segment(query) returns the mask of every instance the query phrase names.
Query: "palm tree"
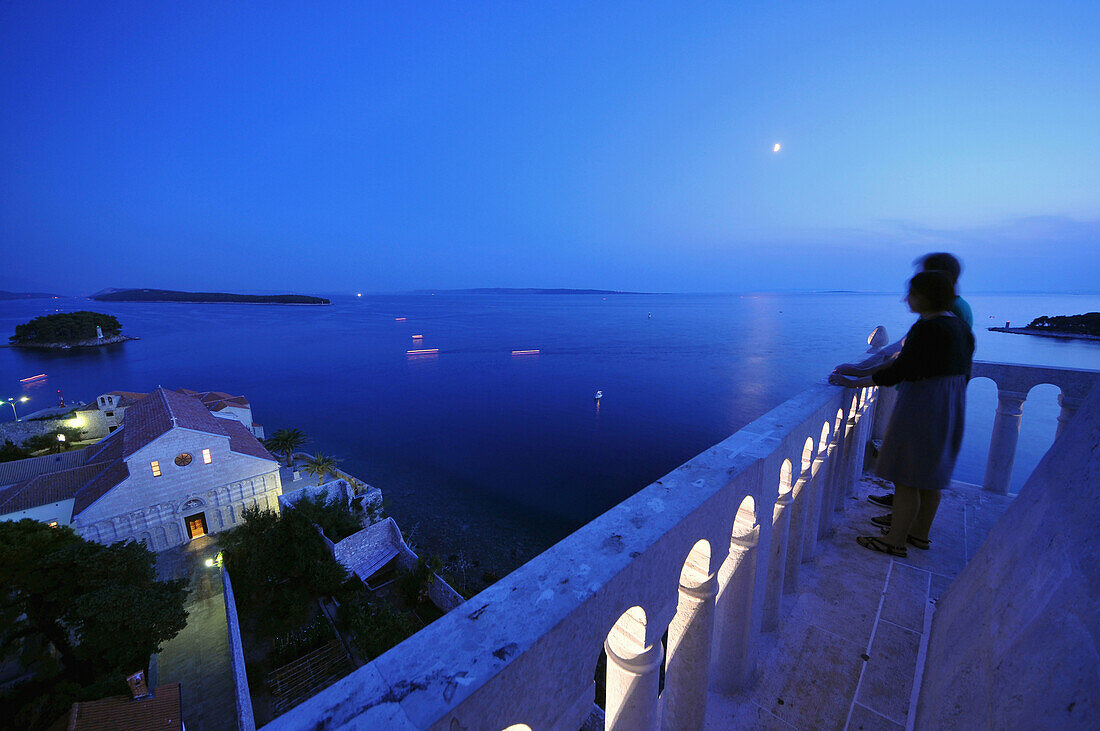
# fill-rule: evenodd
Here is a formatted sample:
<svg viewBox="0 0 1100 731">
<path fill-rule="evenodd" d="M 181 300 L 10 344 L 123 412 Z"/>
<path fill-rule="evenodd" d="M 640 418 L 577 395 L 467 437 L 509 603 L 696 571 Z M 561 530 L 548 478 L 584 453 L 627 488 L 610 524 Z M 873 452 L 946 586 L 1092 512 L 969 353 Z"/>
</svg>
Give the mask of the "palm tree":
<svg viewBox="0 0 1100 731">
<path fill-rule="evenodd" d="M 318 485 L 322 485 L 326 476 L 330 474 L 335 474 L 336 467 L 338 460 L 334 457 L 320 453 L 315 453 L 306 463 L 304 468 L 307 473 L 318 478 Z"/>
<path fill-rule="evenodd" d="M 273 433 L 271 437 L 264 441 L 264 446 L 273 453 L 281 455 L 286 459 L 288 467 L 292 466 L 292 458 L 295 451 L 309 440 L 300 429 L 279 429 Z"/>
</svg>

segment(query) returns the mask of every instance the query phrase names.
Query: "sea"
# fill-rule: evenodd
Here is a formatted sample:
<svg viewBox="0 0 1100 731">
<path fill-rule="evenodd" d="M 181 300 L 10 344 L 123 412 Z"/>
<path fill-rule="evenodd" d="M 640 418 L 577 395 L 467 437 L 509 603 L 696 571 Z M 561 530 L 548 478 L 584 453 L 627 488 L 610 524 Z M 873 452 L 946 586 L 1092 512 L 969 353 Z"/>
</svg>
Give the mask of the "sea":
<svg viewBox="0 0 1100 731">
<path fill-rule="evenodd" d="M 509 571 L 613 506 L 812 384 L 824 382 L 834 365 L 864 358 L 870 331 L 883 324 L 892 340 L 902 336 L 914 320 L 898 294 L 827 293 L 730 295 L 453 294 L 336 296 L 331 306 L 149 303 L 102 303 L 80 298 L 0 301 L 0 332 L 11 333 L 19 322 L 60 311 L 91 310 L 114 314 L 134 341 L 89 350 L 47 351 L 0 348 L 0 397 L 29 397 L 20 414 L 66 402 L 87 401 L 110 390 L 147 391 L 157 387 L 223 391 L 247 397 L 268 435 L 280 428 L 299 428 L 311 438 L 305 450 L 337 456 L 343 469 L 384 491 L 387 509 L 418 549 L 493 575 Z M 1009 294 L 967 296 L 974 312 L 978 359 L 1100 370 L 1100 343 L 991 332 L 986 327 L 1025 324 L 1037 316 L 1100 311 L 1100 296 Z M 1018 490 L 1053 440 L 1059 410 L 1055 386 L 1038 386 L 1026 400 L 1012 490 Z M 979 378 L 969 388 L 966 436 L 955 478 L 980 484 L 996 405 L 994 384 Z M 25 385 L 19 380 L 40 374 L 47 377 Z M 13 418 L 7 404 L 0 420 Z"/>
</svg>

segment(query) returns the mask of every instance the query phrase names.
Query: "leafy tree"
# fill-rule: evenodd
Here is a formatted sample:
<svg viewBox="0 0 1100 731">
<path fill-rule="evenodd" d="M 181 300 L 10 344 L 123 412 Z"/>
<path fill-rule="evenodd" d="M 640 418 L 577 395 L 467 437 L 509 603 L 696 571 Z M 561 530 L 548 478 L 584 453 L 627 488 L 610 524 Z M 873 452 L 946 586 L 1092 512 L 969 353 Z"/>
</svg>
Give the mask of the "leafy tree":
<svg viewBox="0 0 1100 731">
<path fill-rule="evenodd" d="M 318 526 L 331 541 L 337 542 L 359 531 L 363 526 L 364 511 L 359 501 L 353 501 L 350 505 L 340 498 L 326 501 L 324 494 L 312 497 L 303 497 L 293 508 L 302 513 L 313 523 Z"/>
<path fill-rule="evenodd" d="M 68 527 L 50 527 L 29 518 L 16 522 L 0 522 L 0 609 L 0 648 L 5 653 L 26 648 L 28 639 L 53 648 L 59 655 L 64 676 L 84 686 L 111 675 L 125 675 L 147 667 L 148 658 L 186 625 L 187 580 L 157 581 L 155 575 L 155 555 L 134 540 L 105 545 L 84 540 Z"/>
<path fill-rule="evenodd" d="M 418 559 L 417 563 L 412 569 L 401 574 L 397 581 L 399 591 L 407 603 L 412 606 L 429 601 L 429 591 L 434 575 L 442 566 L 442 561 L 435 555 L 427 559 L 422 557 Z"/>
<path fill-rule="evenodd" d="M 309 474 L 318 478 L 318 485 L 324 484 L 324 478 L 330 474 L 335 474 L 336 466 L 339 460 L 331 456 L 320 453 L 316 453 L 305 463 L 305 471 Z"/>
<path fill-rule="evenodd" d="M 293 454 L 309 440 L 300 429 L 278 429 L 263 443 L 269 451 L 284 457 L 288 467 L 292 465 Z"/>
<path fill-rule="evenodd" d="M 387 604 L 380 603 L 363 606 L 352 604 L 341 605 L 340 612 L 342 622 L 353 635 L 353 644 L 369 659 L 373 659 L 417 632 L 420 624 L 410 613 L 400 611 Z"/>
<path fill-rule="evenodd" d="M 10 440 L 5 440 L 4 444 L 0 447 L 0 462 L 12 461 L 25 458 L 31 456 L 31 451 L 23 449 L 16 445 Z"/>
<path fill-rule="evenodd" d="M 74 443 L 79 442 L 83 437 L 84 431 L 80 428 L 60 426 L 44 434 L 33 435 L 23 442 L 23 448 L 35 452 L 46 450 L 50 453 L 57 453 L 74 448 Z M 59 439 L 60 434 L 64 436 L 64 440 Z"/>
<path fill-rule="evenodd" d="M 244 523 L 221 536 L 225 566 L 232 577 L 236 596 L 257 619 L 257 630 L 269 637 L 286 634 L 307 620 L 315 599 L 338 592 L 347 575 L 343 567 L 334 560 L 314 526 L 304 514 L 295 510 L 287 510 L 281 514 L 253 507 L 243 511 Z"/>
<path fill-rule="evenodd" d="M 97 338 L 96 327 L 100 327 L 105 337 L 117 336 L 121 331 L 121 325 L 114 316 L 90 311 L 68 312 L 37 317 L 26 323 L 16 326 L 13 336 L 8 338 L 13 345 L 59 343 L 70 343 Z"/>
</svg>

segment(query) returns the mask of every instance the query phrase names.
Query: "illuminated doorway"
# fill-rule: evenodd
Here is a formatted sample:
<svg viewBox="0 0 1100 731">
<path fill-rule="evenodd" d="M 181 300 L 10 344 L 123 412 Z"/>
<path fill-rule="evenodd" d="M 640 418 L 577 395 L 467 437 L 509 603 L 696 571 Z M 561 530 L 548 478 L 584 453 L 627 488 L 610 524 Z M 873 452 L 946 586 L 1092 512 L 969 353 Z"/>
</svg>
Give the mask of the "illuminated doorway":
<svg viewBox="0 0 1100 731">
<path fill-rule="evenodd" d="M 185 518 L 189 538 L 194 539 L 206 535 L 208 531 L 206 519 L 204 513 L 200 513 Z"/>
</svg>

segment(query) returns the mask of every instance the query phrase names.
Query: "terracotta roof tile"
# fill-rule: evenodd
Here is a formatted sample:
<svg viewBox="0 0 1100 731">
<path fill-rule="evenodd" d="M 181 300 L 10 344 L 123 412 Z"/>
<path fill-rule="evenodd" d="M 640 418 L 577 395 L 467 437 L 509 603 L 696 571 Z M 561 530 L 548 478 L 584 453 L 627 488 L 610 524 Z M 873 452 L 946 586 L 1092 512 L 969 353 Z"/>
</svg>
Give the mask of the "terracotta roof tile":
<svg viewBox="0 0 1100 731">
<path fill-rule="evenodd" d="M 224 426 L 230 437 L 230 447 L 231 451 L 263 459 L 278 461 L 246 427 L 234 419 L 224 419 Z"/>
<path fill-rule="evenodd" d="M 0 486 L 13 485 L 40 475 L 80 466 L 86 462 L 87 451 L 95 446 L 84 449 L 80 449 L 63 452 L 59 454 L 49 454 L 36 457 L 31 457 L 0 463 Z"/>
<path fill-rule="evenodd" d="M 159 387 L 147 397 L 136 403 L 127 410 L 122 431 L 124 438 L 123 457 L 128 457 L 175 426 L 218 435 L 226 435 L 222 420 L 215 417 L 195 398 Z"/>
<path fill-rule="evenodd" d="M 17 484 L 0 494 L 0 514 L 6 514 L 73 498 L 80 488 L 91 481 L 105 469 L 105 464 L 93 464 L 38 476 Z"/>
<path fill-rule="evenodd" d="M 125 408 L 142 399 L 149 395 L 149 393 L 120 391 L 112 391 L 105 395 L 113 395 L 118 397 L 115 408 Z"/>
<path fill-rule="evenodd" d="M 158 686 L 152 698 L 135 700 L 128 696 L 114 696 L 94 701 L 75 703 L 67 715 L 51 728 L 73 731 L 114 731 L 121 728 L 130 731 L 175 731 L 183 729 L 180 683 Z"/>
<path fill-rule="evenodd" d="M 73 510 L 73 516 L 77 515 L 113 488 L 129 477 L 128 465 L 123 461 L 119 460 L 106 466 L 94 479 L 83 486 L 76 492 Z"/>
</svg>

